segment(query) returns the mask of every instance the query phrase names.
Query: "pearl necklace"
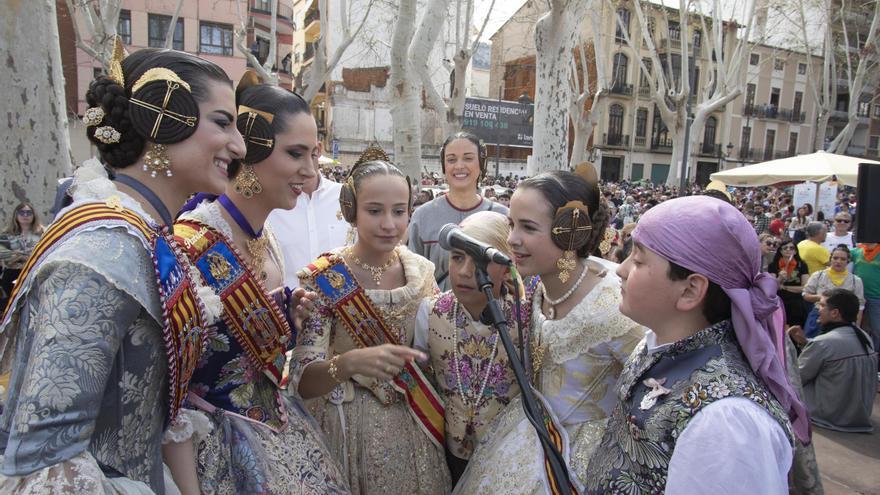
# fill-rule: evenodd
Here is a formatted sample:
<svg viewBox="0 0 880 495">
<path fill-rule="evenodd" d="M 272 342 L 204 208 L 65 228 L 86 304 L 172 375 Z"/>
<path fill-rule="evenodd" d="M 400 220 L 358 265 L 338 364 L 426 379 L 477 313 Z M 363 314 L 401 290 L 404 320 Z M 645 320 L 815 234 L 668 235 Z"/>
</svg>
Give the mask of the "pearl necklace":
<svg viewBox="0 0 880 495">
<path fill-rule="evenodd" d="M 381 266 L 374 266 L 363 262 L 353 253 L 353 248 L 348 248 L 347 253 L 351 260 L 353 262 L 360 267 L 370 272 L 372 278 L 378 287 L 380 285 L 381 279 L 385 271 L 387 271 L 398 258 L 396 248 L 392 253 L 388 260 Z"/>
<path fill-rule="evenodd" d="M 585 262 L 581 273 L 579 277 L 572 287 L 559 298 L 554 300 L 549 297 L 544 284 L 541 284 L 541 288 L 543 297 L 550 306 L 548 315 L 549 319 L 555 319 L 555 307 L 568 299 L 579 287 L 585 278 L 589 270 L 586 262 Z"/>
<path fill-rule="evenodd" d="M 453 309 L 453 317 L 455 324 L 455 328 L 453 331 L 453 362 L 458 392 L 462 402 L 468 409 L 468 415 L 469 423 L 476 415 L 476 410 L 483 401 L 483 398 L 497 350 L 498 338 L 497 332 L 494 336 L 492 350 L 482 381 L 479 393 L 472 401 L 467 397 L 464 391 L 461 378 L 461 362 L 459 358 L 458 345 L 458 333 L 463 327 L 458 324 L 459 318 L 461 311 L 458 301 L 455 301 Z M 461 315 L 463 320 L 466 317 Z"/>
</svg>

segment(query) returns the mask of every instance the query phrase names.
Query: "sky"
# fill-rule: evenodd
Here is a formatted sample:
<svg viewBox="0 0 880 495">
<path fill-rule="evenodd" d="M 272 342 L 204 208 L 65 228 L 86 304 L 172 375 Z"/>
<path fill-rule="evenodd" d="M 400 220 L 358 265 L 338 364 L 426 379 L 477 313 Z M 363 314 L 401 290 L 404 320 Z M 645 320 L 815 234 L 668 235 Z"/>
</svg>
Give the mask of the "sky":
<svg viewBox="0 0 880 495">
<path fill-rule="evenodd" d="M 524 4 L 526 0 L 496 0 L 489 19 L 482 37 L 482 41 L 489 41 L 489 38 Z M 491 0 L 476 0 L 474 10 L 474 23 L 478 29 L 485 17 L 492 2 Z"/>
</svg>

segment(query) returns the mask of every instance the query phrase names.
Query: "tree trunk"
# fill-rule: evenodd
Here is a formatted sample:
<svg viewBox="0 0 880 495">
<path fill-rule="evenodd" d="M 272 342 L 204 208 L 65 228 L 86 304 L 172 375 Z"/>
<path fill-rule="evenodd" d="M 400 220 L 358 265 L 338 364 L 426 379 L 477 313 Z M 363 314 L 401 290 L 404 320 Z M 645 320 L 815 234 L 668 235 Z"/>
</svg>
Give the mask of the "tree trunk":
<svg viewBox="0 0 880 495">
<path fill-rule="evenodd" d="M 54 0 L 0 0 L 0 8 L 9 22 L 0 22 L 0 57 L 5 62 L 4 83 L 0 88 L 0 98 L 7 103 L 3 127 L 7 130 L 0 134 L 0 149 L 5 150 L 0 165 L 0 190 L 4 191 L 0 200 L 0 215 L 4 222 L 11 217 L 15 204 L 26 200 L 32 202 L 37 212 L 47 221 L 57 187 L 57 179 L 71 173 L 71 164 L 58 29 Z"/>
<path fill-rule="evenodd" d="M 528 173 L 532 175 L 545 171 L 563 168 L 568 164 L 569 105 L 571 94 L 570 80 L 571 72 L 571 53 L 577 41 L 579 32 L 577 18 L 574 14 L 582 11 L 587 1 L 571 0 L 565 3 L 554 2 L 550 11 L 538 20 L 535 27 L 535 38 L 537 59 L 533 149 L 533 158 Z"/>
<path fill-rule="evenodd" d="M 393 123 L 394 161 L 408 177 L 419 183 L 421 154 L 420 109 L 420 86 L 410 64 L 410 43 L 415 33 L 416 0 L 401 0 L 398 9 L 398 16 L 392 40 L 391 55 L 391 71 L 390 80 L 392 95 L 392 103 L 391 114 Z"/>
</svg>

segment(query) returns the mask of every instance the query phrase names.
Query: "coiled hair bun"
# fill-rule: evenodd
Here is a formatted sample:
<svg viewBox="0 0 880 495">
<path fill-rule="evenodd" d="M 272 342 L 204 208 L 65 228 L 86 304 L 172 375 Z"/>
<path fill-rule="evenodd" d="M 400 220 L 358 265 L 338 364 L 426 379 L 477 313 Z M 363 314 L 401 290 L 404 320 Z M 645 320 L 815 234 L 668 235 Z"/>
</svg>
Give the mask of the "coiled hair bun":
<svg viewBox="0 0 880 495">
<path fill-rule="evenodd" d="M 195 132 L 199 117 L 199 106 L 185 83 L 170 79 L 156 79 L 139 86 L 135 84 L 136 89 L 130 100 L 129 110 L 133 127 L 141 135 L 148 136 L 149 140 L 159 144 L 172 144 L 185 140 Z M 171 73 L 164 77 L 178 77 Z M 158 72 L 163 69 L 150 69 Z M 164 114 L 159 113 L 164 109 Z"/>
</svg>

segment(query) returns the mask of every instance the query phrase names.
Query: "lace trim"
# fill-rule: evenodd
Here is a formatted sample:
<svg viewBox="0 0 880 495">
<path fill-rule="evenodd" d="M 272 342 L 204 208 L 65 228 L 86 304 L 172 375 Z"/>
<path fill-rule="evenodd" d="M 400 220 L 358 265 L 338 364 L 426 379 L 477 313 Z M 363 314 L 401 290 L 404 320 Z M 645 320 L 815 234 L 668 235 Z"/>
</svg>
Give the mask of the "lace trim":
<svg viewBox="0 0 880 495">
<path fill-rule="evenodd" d="M 74 173 L 74 180 L 71 186 L 71 195 L 73 199 L 73 203 L 62 211 L 69 209 L 83 202 L 96 201 L 103 201 L 115 195 L 119 197 L 122 206 L 132 210 L 151 224 L 156 225 L 156 221 L 145 211 L 140 203 L 130 196 L 118 190 L 114 182 L 110 180 L 105 168 L 101 162 L 94 157 L 85 161 Z"/>
<path fill-rule="evenodd" d="M 549 358 L 556 364 L 560 364 L 585 353 L 593 346 L 609 341 L 626 333 L 639 325 L 621 314 L 618 308 L 621 301 L 619 285 L 620 279 L 614 272 L 616 265 L 590 256 L 590 262 L 597 262 L 607 269 L 607 273 L 571 312 L 559 320 L 547 320 L 541 312 L 542 296 L 541 291 L 535 291 L 533 304 L 534 326 L 541 334 L 541 343 L 546 346 Z"/>
<path fill-rule="evenodd" d="M 216 229 L 230 241 L 234 238 L 231 226 L 223 217 L 221 207 L 217 201 L 204 200 L 191 211 L 183 214 L 180 218 L 185 219 L 194 220 L 211 226 Z M 284 258 L 278 241 L 267 221 L 263 228 L 263 234 L 268 239 L 270 254 L 278 264 L 283 275 L 284 271 Z"/>
<path fill-rule="evenodd" d="M 213 430 L 213 425 L 209 418 L 204 413 L 194 410 L 182 408 L 179 412 L 178 416 L 175 421 L 165 432 L 162 439 L 162 444 L 175 443 L 181 443 L 193 438 L 196 445 Z"/>
<path fill-rule="evenodd" d="M 0 475 L 0 493 L 15 493 L 21 495 L 84 493 L 96 494 L 103 493 L 118 493 L 114 488 L 101 470 L 93 456 L 86 451 L 70 459 L 39 470 L 33 473 L 23 476 L 6 476 Z"/>
<path fill-rule="evenodd" d="M 425 258 L 415 254 L 403 246 L 399 246 L 396 251 L 403 266 L 406 281 L 406 285 L 389 290 L 379 289 L 365 289 L 365 293 L 376 305 L 387 304 L 395 304 L 401 301 L 409 301 L 415 298 L 422 298 L 431 294 L 424 294 L 425 285 L 434 285 L 433 279 L 434 267 L 433 263 Z M 330 251 L 335 254 L 341 254 L 345 248 L 341 247 Z"/>
</svg>

